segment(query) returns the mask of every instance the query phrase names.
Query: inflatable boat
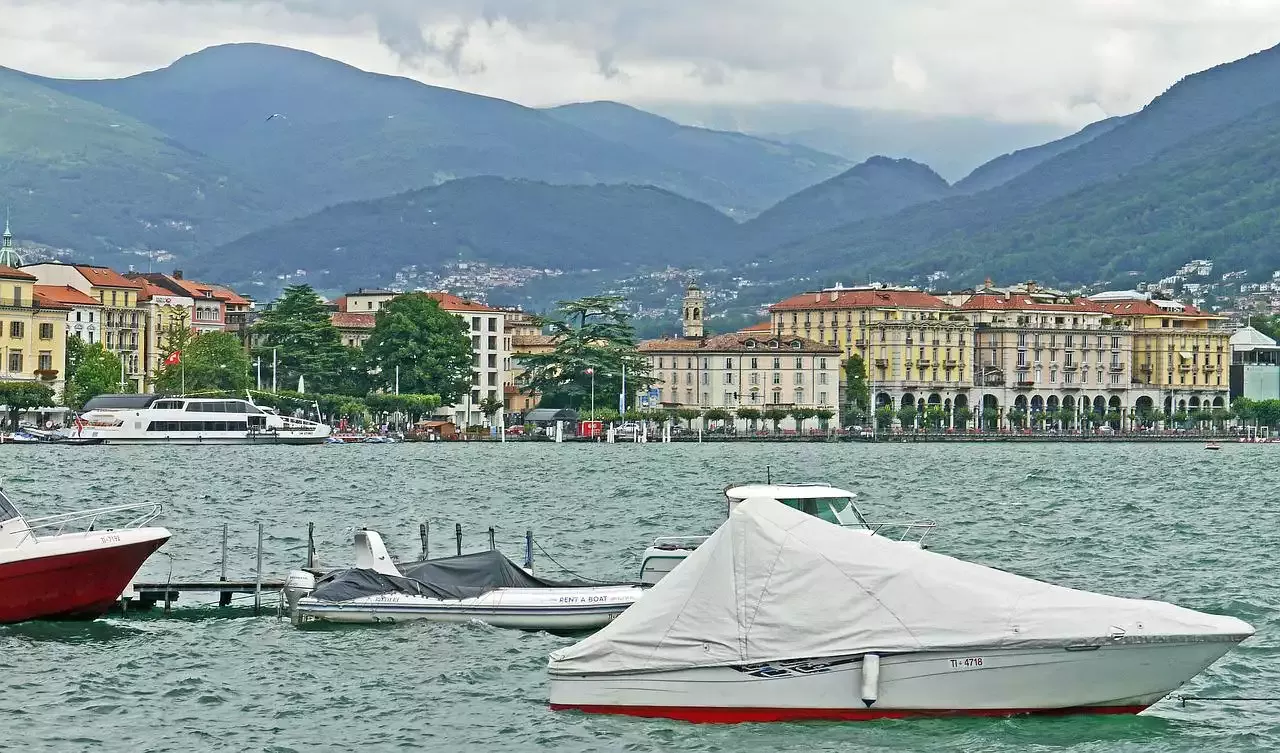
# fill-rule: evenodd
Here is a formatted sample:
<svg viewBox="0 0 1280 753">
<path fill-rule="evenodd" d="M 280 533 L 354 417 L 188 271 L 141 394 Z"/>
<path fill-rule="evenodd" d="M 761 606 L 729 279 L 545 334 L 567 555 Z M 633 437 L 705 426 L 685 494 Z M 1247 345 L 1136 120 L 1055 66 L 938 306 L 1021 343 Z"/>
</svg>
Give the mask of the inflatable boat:
<svg viewBox="0 0 1280 753">
<path fill-rule="evenodd" d="M 481 621 L 494 627 L 557 632 L 585 631 L 603 627 L 639 599 L 644 589 L 636 584 L 595 584 L 551 581 L 532 575 L 495 550 L 404 564 L 394 565 L 377 531 L 364 530 L 356 532 L 356 567 L 333 572 L 318 580 L 304 570 L 290 573 L 285 590 L 295 625 L 319 621 L 343 623 L 391 623 L 416 620 L 447 622 Z"/>
</svg>

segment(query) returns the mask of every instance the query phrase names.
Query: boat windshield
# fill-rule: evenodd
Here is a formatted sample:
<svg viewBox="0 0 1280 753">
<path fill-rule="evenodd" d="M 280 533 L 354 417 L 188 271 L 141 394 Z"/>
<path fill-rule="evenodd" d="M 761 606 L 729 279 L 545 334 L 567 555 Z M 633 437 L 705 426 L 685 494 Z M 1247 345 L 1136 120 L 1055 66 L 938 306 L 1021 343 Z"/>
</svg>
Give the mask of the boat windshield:
<svg viewBox="0 0 1280 753">
<path fill-rule="evenodd" d="M 831 523 L 847 527 L 870 528 L 850 499 L 845 497 L 827 498 L 781 499 L 777 500 L 787 506 Z"/>
<path fill-rule="evenodd" d="M 3 492 L 0 492 L 0 523 L 21 517 L 18 512 Z"/>
</svg>

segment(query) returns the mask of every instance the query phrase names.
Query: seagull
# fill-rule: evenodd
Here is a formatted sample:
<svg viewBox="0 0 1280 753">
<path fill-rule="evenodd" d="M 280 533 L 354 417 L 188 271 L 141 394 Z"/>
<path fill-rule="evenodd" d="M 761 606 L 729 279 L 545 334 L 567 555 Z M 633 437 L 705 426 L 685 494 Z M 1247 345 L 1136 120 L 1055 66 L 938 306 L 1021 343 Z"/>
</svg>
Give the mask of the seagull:
<svg viewBox="0 0 1280 753">
<path fill-rule="evenodd" d="M 274 113 L 267 118 L 264 122 L 268 122 L 275 118 L 286 118 L 283 114 L 278 113 Z"/>
</svg>

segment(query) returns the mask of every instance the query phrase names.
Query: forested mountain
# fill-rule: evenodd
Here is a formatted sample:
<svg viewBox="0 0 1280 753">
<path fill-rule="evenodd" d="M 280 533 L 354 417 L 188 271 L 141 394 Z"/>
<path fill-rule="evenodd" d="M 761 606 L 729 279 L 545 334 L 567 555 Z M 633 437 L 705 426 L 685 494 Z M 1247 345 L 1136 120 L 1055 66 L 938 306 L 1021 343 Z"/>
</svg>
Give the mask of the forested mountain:
<svg viewBox="0 0 1280 753">
<path fill-rule="evenodd" d="M 622 104 L 604 101 L 566 105 L 545 110 L 551 116 L 607 140 L 647 154 L 656 162 L 685 168 L 722 184 L 730 206 L 758 212 L 795 193 L 835 175 L 850 165 L 847 160 L 802 146 L 786 144 L 741 134 L 680 125 L 668 119 Z"/>
<path fill-rule="evenodd" d="M 1128 116 L 1118 116 L 1096 122 L 1069 136 L 1055 141 L 1006 154 L 980 166 L 953 186 L 957 194 L 978 193 L 1004 184 L 1048 160 L 1106 133 L 1124 123 Z"/>
<path fill-rule="evenodd" d="M 248 187 L 234 169 L 174 142 L 163 133 L 125 115 L 36 84 L 17 72 L 0 68 L 0 203 L 10 208 L 19 238 L 33 239 L 50 246 L 75 249 L 83 259 L 111 263 L 146 262 L 129 252 L 157 248 L 189 251 L 198 241 L 223 242 L 271 219 L 270 200 Z"/>
<path fill-rule="evenodd" d="M 817 261 L 828 269 L 862 273 L 870 269 L 898 280 L 906 269 L 917 269 L 938 257 L 930 250 L 976 237 L 997 238 L 1004 229 L 1018 226 L 1016 219 L 1025 215 L 1073 193 L 1114 180 L 1143 165 L 1159 161 L 1174 146 L 1193 148 L 1196 139 L 1280 101 L 1280 48 L 1275 48 L 1187 77 L 1144 108 L 1105 133 L 1049 159 L 1008 182 L 987 191 L 911 207 L 892 216 L 842 226 L 788 246 L 761 259 L 777 266 L 763 274 L 794 275 L 798 269 L 810 271 Z M 1093 280 L 1098 271 L 1081 260 L 1071 281 Z M 950 261 L 936 269 L 951 271 L 956 263 Z M 1080 216 L 1081 228 L 1091 218 Z"/>
<path fill-rule="evenodd" d="M 720 260 L 737 228 L 733 221 L 715 209 L 652 186 L 567 186 L 493 177 L 458 179 L 435 187 L 374 200 L 346 203 L 252 234 L 203 255 L 190 264 L 192 270 L 209 278 L 236 282 L 262 280 L 304 269 L 316 287 L 385 283 L 399 270 L 412 265 L 427 268 L 447 263 L 475 261 L 498 265 L 574 270 L 597 269 L 622 275 L 640 268 Z"/>
<path fill-rule="evenodd" d="M 865 219 L 885 216 L 908 207 L 946 197 L 951 193 L 950 185 L 927 166 L 910 160 L 875 157 L 831 179 L 803 190 L 781 202 L 744 226 L 744 235 L 752 247 L 769 247 L 811 236 L 824 230 Z"/>
<path fill-rule="evenodd" d="M 846 164 L 840 159 L 795 147 L 762 148 L 764 143 L 738 134 L 705 133 L 673 140 L 680 152 L 664 156 L 660 144 L 600 136 L 586 125 L 595 115 L 555 114 L 480 95 L 422 84 L 410 79 L 371 73 L 311 53 L 260 44 L 234 44 L 210 48 L 184 57 L 166 68 L 122 79 L 90 81 L 38 79 L 42 84 L 129 114 L 188 146 L 240 169 L 296 212 L 309 212 L 336 202 L 385 196 L 468 176 L 493 175 L 562 183 L 627 183 L 655 185 L 716 206 L 755 214 L 799 187 L 835 174 Z M 735 165 L 720 160 L 736 144 Z"/>
</svg>

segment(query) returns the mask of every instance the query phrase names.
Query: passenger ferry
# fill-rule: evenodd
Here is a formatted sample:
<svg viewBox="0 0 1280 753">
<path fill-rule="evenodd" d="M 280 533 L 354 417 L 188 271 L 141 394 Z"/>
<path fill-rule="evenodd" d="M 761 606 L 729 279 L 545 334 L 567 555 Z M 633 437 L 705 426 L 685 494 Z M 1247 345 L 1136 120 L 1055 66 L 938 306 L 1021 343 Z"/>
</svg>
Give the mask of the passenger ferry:
<svg viewBox="0 0 1280 753">
<path fill-rule="evenodd" d="M 153 395 L 129 394 L 125 395 L 100 395 L 88 401 L 74 425 L 61 431 L 65 438 L 116 443 L 211 444 L 319 444 L 326 442 L 332 428 L 322 423 L 283 415 L 244 399 L 180 397 Z"/>
</svg>

